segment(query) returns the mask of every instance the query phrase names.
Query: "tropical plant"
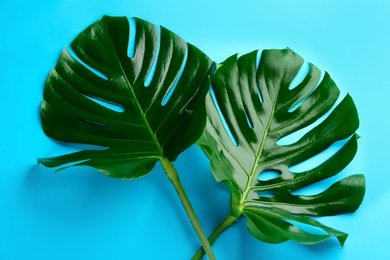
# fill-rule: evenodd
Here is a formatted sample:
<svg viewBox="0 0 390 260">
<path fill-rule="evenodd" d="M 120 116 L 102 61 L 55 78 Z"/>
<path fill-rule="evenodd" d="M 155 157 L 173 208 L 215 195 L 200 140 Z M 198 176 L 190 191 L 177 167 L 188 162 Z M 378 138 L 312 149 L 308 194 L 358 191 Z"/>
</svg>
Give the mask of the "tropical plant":
<svg viewBox="0 0 390 260">
<path fill-rule="evenodd" d="M 241 216 L 245 216 L 249 232 L 259 240 L 269 243 L 279 243 L 291 240 L 304 244 L 313 244 L 334 236 L 343 245 L 347 237 L 346 233 L 328 227 L 315 220 L 310 216 L 327 216 L 356 211 L 362 201 L 365 190 L 365 180 L 363 175 L 352 175 L 333 184 L 327 190 L 315 195 L 297 195 L 299 189 L 337 174 L 348 165 L 356 153 L 358 136 L 355 132 L 359 124 L 358 115 L 352 98 L 348 94 L 338 105 L 334 105 L 339 97 L 339 90 L 327 72 L 321 80 L 321 71 L 310 63 L 308 72 L 301 83 L 296 86 L 291 84 L 305 61 L 290 49 L 263 51 L 257 68 L 257 50 L 237 58 L 236 54 L 220 64 L 211 81 L 212 86 L 206 100 L 207 114 L 208 119 L 205 132 L 198 144 L 210 159 L 211 169 L 217 181 L 225 183 L 231 194 L 231 214 L 218 226 L 209 239 L 211 245 L 222 232 L 236 222 Z M 301 172 L 294 172 L 292 167 L 302 163 L 325 150 L 336 142 L 341 140 L 345 143 L 333 156 L 316 166 Z M 283 144 L 282 139 L 298 131 L 312 127 L 298 140 L 288 144 Z M 310 233 L 299 227 L 307 225 L 324 230 L 323 234 Z M 203 251 L 199 250 L 193 259 L 200 259 Z"/>
<path fill-rule="evenodd" d="M 320 72 L 313 64 L 302 82 L 295 87 L 291 83 L 303 64 L 303 59 L 289 49 L 264 51 L 257 66 L 257 51 L 239 57 L 233 56 L 217 66 L 201 51 L 162 26 L 160 30 L 149 22 L 136 18 L 130 19 L 131 25 L 126 17 L 114 17 L 104 16 L 80 33 L 69 46 L 64 48 L 55 67 L 51 71 L 46 81 L 41 109 L 41 124 L 46 135 L 58 141 L 93 145 L 97 148 L 54 157 L 37 159 L 39 163 L 47 167 L 61 167 L 56 171 L 75 166 L 90 166 L 110 177 L 127 180 L 139 178 L 149 173 L 159 160 L 176 190 L 203 247 L 193 258 L 198 260 L 206 253 L 210 259 L 215 259 L 210 245 L 228 228 L 242 216 L 246 216 L 248 229 L 256 238 L 269 243 L 280 243 L 290 239 L 305 244 L 317 243 L 334 235 L 343 246 L 347 234 L 321 224 L 311 217 L 332 215 L 355 211 L 363 199 L 365 188 L 364 175 L 353 175 L 335 183 L 324 192 L 311 196 L 294 194 L 301 188 L 338 174 L 353 158 L 357 149 L 358 114 L 349 94 L 338 105 L 339 90 L 327 73 L 320 81 Z M 212 172 L 218 182 L 224 182 L 231 193 L 231 213 L 207 239 L 198 220 L 172 163 L 182 152 L 197 141 L 210 160 Z M 301 172 L 294 172 L 292 168 L 325 150 L 340 139 L 344 142 L 342 148 L 331 157 L 314 168 Z M 281 143 L 281 139 L 316 122 L 316 126 L 295 142 L 288 144 Z M 323 229 L 325 234 L 313 234 L 300 229 L 295 222 Z M 273 174 L 275 178 L 263 179 L 267 172 Z M 324 114 L 330 114 L 322 121 Z"/>
<path fill-rule="evenodd" d="M 41 105 L 41 121 L 44 132 L 48 136 L 61 141 L 96 145 L 103 148 L 83 151 L 51 158 L 42 158 L 37 161 L 47 167 L 56 167 L 66 164 L 62 169 L 72 166 L 90 166 L 111 177 L 122 179 L 135 179 L 143 176 L 152 170 L 159 160 L 177 191 L 185 209 L 202 243 L 210 258 L 214 259 L 213 253 L 179 179 L 177 172 L 171 163 L 183 151 L 199 139 L 206 123 L 205 96 L 209 87 L 209 73 L 212 66 L 211 60 L 193 45 L 187 43 L 167 29 L 161 27 L 160 34 L 154 25 L 140 19 L 134 18 L 135 26 L 131 28 L 135 32 L 134 55 L 127 56 L 130 37 L 130 23 L 126 17 L 113 17 L 105 16 L 87 28 L 77 36 L 68 48 L 64 48 L 55 67 L 50 73 L 45 84 L 44 99 Z M 110 108 L 107 103 L 115 104 L 116 108 Z"/>
</svg>

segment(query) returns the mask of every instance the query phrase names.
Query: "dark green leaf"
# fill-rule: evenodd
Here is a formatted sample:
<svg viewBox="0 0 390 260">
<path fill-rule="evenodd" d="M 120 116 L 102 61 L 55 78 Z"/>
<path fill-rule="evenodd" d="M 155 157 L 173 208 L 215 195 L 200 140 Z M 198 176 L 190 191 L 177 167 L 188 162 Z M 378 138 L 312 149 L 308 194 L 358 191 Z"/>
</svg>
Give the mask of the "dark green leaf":
<svg viewBox="0 0 390 260">
<path fill-rule="evenodd" d="M 206 121 L 204 99 L 209 87 L 209 72 L 212 63 L 208 57 L 196 48 L 165 28 L 161 28 L 160 33 L 154 25 L 135 17 L 136 28 L 131 28 L 136 33 L 134 57 L 128 57 L 128 48 L 130 31 L 129 20 L 125 17 L 114 17 L 104 16 L 80 33 L 70 45 L 71 49 L 64 48 L 56 65 L 50 73 L 45 84 L 44 97 L 41 107 L 42 126 L 46 135 L 55 139 L 66 142 L 90 144 L 104 147 L 97 150 L 87 150 L 52 158 L 38 159 L 38 162 L 50 167 L 56 167 L 66 164 L 91 166 L 112 177 L 126 179 L 136 178 L 147 174 L 162 156 L 174 161 L 180 153 L 199 139 Z M 155 59 L 157 59 L 154 75 L 149 85 L 144 87 L 152 68 Z M 116 105 L 124 111 L 113 110 L 97 100 Z"/>
<path fill-rule="evenodd" d="M 289 49 L 263 51 L 258 68 L 256 68 L 256 51 L 239 57 L 233 55 L 223 63 L 212 77 L 212 88 L 206 100 L 208 119 L 205 133 L 198 143 L 211 161 L 211 168 L 216 180 L 225 182 L 231 192 L 231 214 L 236 218 L 242 214 L 246 215 L 249 230 L 257 238 L 269 243 L 278 243 L 291 239 L 301 243 L 313 243 L 321 241 L 331 236 L 337 236 L 342 245 L 347 235 L 321 225 L 309 217 L 297 215 L 324 216 L 352 212 L 359 207 L 365 193 L 365 180 L 363 175 L 353 175 L 336 183 L 323 192 L 312 196 L 294 195 L 298 190 L 337 174 L 349 164 L 357 150 L 357 136 L 355 132 L 359 124 L 356 108 L 349 94 L 333 109 L 339 96 L 339 90 L 326 72 L 322 80 L 320 70 L 309 63 L 309 72 L 298 86 L 290 86 L 304 62 L 302 58 Z M 330 158 L 316 166 L 302 172 L 292 172 L 291 167 L 301 163 L 324 151 L 340 139 L 346 143 Z M 328 234 L 320 236 L 304 232 L 283 219 L 288 219 L 322 228 Z M 311 125 L 318 120 L 317 125 L 292 144 L 284 145 L 278 143 L 282 138 Z M 261 174 L 272 171 L 274 178 L 263 180 Z M 319 119 L 328 113 L 325 120 Z"/>
<path fill-rule="evenodd" d="M 336 236 L 342 246 L 343 245 L 348 235 L 345 233 L 333 229 L 321 224 L 310 217 L 293 215 L 287 211 L 279 209 L 275 209 L 269 208 L 265 210 L 259 207 L 249 207 L 244 208 L 243 214 L 247 217 L 247 221 L 248 229 L 252 235 L 261 240 L 268 243 L 281 243 L 291 239 L 302 244 L 312 244 L 324 241 L 331 236 Z M 328 234 L 313 234 L 313 232 L 307 232 L 288 221 L 294 221 L 298 223 L 321 229 Z"/>
</svg>

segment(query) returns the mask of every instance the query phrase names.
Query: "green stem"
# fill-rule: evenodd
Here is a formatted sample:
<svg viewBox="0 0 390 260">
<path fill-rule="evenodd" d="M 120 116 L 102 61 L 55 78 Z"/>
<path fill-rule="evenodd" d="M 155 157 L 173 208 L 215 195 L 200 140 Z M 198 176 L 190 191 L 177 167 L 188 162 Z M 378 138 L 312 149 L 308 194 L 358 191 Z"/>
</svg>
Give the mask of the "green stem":
<svg viewBox="0 0 390 260">
<path fill-rule="evenodd" d="M 237 221 L 239 217 L 236 217 L 229 215 L 214 231 L 210 236 L 208 239 L 209 243 L 212 245 L 223 232 L 231 226 Z M 204 248 L 199 248 L 199 249 L 196 253 L 192 258 L 192 260 L 201 260 L 205 253 L 206 252 L 202 249 Z"/>
<path fill-rule="evenodd" d="M 210 260 L 214 260 L 216 259 L 212 250 L 209 242 L 205 234 L 195 213 L 186 193 L 182 185 L 177 172 L 173 165 L 167 158 L 163 157 L 161 160 L 162 165 L 168 177 L 172 183 L 176 190 L 180 199 L 189 218 L 195 230 L 196 234 L 197 234 L 204 249 Z"/>
</svg>

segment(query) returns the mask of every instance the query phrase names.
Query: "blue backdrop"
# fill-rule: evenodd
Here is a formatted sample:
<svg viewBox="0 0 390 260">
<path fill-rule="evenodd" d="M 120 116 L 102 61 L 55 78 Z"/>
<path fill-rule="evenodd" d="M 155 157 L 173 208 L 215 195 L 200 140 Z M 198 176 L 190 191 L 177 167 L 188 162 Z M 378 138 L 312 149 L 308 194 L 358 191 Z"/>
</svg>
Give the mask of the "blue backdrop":
<svg viewBox="0 0 390 260">
<path fill-rule="evenodd" d="M 367 190 L 364 202 L 356 214 L 321 218 L 323 223 L 350 234 L 343 250 L 334 239 L 313 246 L 304 246 L 291 242 L 278 245 L 265 244 L 252 237 L 247 230 L 243 219 L 222 235 L 213 248 L 218 259 L 343 259 L 383 259 L 390 256 L 387 239 L 390 228 L 390 175 L 387 170 L 390 123 L 388 114 L 390 88 L 389 84 L 390 36 L 389 30 L 390 4 L 383 0 L 359 1 L 313 1 L 213 0 L 163 1 L 144 0 L 140 1 L 38 0 L 31 2 L 19 0 L 10 1 L 0 0 L 0 163 L 0 259 L 189 259 L 200 245 L 172 187 L 159 165 L 147 176 L 135 181 L 121 181 L 109 178 L 90 168 L 73 168 L 54 175 L 54 170 L 36 166 L 35 158 L 62 154 L 73 151 L 74 147 L 56 143 L 45 136 L 40 128 L 39 111 L 45 78 L 55 64 L 61 50 L 82 30 L 104 14 L 137 17 L 165 26 L 201 49 L 218 63 L 234 53 L 243 54 L 256 49 L 290 47 L 308 61 L 329 72 L 344 93 L 349 92 L 355 100 L 361 119 L 359 150 L 355 159 L 340 176 L 363 172 L 367 179 Z M 206 233 L 210 234 L 217 224 L 229 214 L 229 196 L 223 184 L 216 183 L 210 172 L 207 158 L 195 147 L 190 147 L 175 164 Z"/>
</svg>

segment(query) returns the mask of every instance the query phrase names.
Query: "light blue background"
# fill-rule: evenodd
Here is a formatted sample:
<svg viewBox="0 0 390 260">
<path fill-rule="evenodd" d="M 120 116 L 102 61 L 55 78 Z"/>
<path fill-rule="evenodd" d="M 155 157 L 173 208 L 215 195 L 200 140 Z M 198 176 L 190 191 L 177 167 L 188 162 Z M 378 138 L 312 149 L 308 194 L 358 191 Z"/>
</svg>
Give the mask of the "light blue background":
<svg viewBox="0 0 390 260">
<path fill-rule="evenodd" d="M 139 17 L 167 27 L 198 47 L 219 63 L 234 53 L 244 54 L 255 49 L 290 47 L 307 60 L 328 71 L 341 89 L 351 94 L 358 108 L 361 122 L 358 154 L 353 162 L 341 175 L 364 173 L 367 179 L 367 192 L 363 204 L 354 215 L 320 218 L 322 222 L 350 234 L 344 248 L 340 248 L 334 239 L 315 246 L 304 246 L 289 242 L 279 245 L 265 244 L 253 238 L 247 231 L 243 220 L 223 234 L 213 247 L 217 258 L 222 260 L 245 259 L 378 259 L 389 257 L 388 235 L 390 231 L 390 178 L 388 153 L 390 125 L 388 112 L 390 105 L 389 65 L 390 55 L 390 5 L 384 0 L 356 1 L 316 1 L 208 0 L 168 1 L 118 1 L 64 0 L 50 1 L 0 0 L 0 191 L 0 259 L 189 259 L 200 245 L 173 189 L 159 165 L 149 175 L 136 181 L 121 181 L 108 178 L 90 168 L 74 168 L 54 175 L 54 170 L 36 166 L 35 158 L 56 155 L 71 151 L 73 147 L 60 145 L 45 137 L 40 128 L 38 110 L 46 76 L 55 63 L 63 46 L 69 43 L 81 30 L 104 14 Z M 175 164 L 207 235 L 229 214 L 229 197 L 223 185 L 215 182 L 210 172 L 206 158 L 195 146 L 181 155 Z"/>
</svg>

